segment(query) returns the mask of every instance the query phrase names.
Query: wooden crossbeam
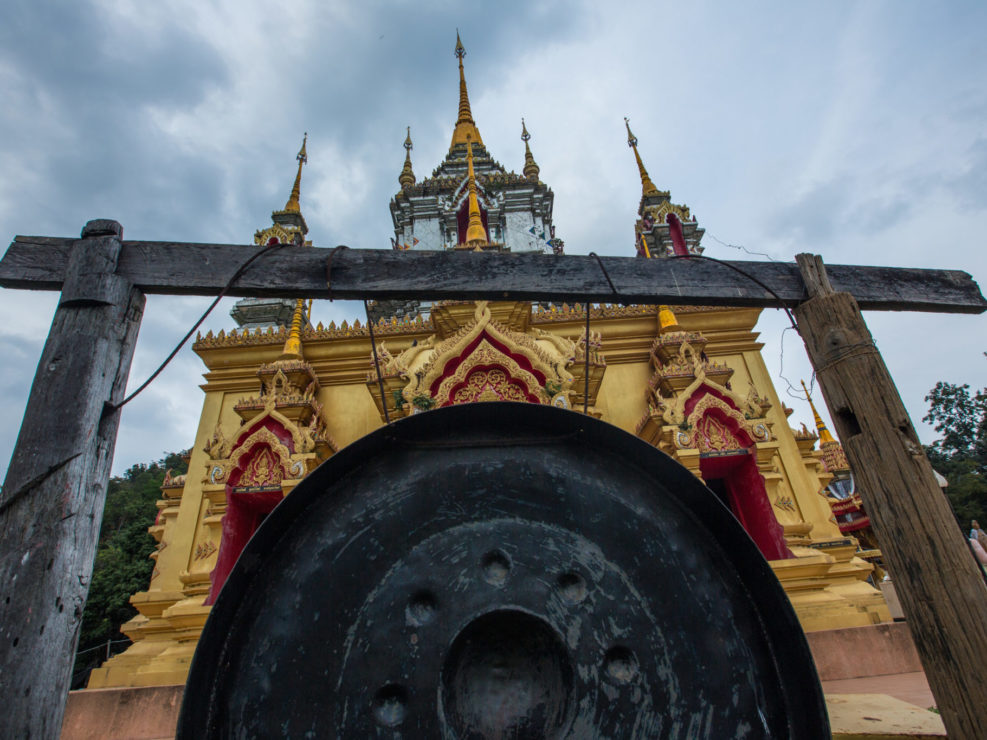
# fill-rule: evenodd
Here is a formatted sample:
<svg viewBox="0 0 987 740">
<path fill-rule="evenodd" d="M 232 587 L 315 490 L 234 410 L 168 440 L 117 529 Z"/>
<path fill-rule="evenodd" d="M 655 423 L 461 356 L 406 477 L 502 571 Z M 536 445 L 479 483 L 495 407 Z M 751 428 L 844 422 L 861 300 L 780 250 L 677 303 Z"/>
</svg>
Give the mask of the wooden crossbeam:
<svg viewBox="0 0 987 740">
<path fill-rule="evenodd" d="M 768 286 L 769 291 L 731 267 L 707 259 L 644 259 L 615 257 L 566 256 L 445 251 L 441 252 L 283 247 L 262 256 L 248 268 L 228 295 L 364 299 L 475 300 L 480 299 L 748 306 L 796 306 L 808 298 L 797 264 L 777 262 L 727 262 Z M 862 309 L 976 313 L 987 311 L 987 303 L 969 274 L 961 271 L 838 265 L 826 265 L 834 290 L 852 294 Z M 261 248 L 256 246 L 158 242 L 123 241 L 117 273 L 147 294 L 216 295 L 240 266 Z M 0 285 L 7 288 L 60 290 L 75 239 L 17 236 L 0 263 Z M 327 282 L 327 267 L 331 255 L 331 289 Z"/>
</svg>

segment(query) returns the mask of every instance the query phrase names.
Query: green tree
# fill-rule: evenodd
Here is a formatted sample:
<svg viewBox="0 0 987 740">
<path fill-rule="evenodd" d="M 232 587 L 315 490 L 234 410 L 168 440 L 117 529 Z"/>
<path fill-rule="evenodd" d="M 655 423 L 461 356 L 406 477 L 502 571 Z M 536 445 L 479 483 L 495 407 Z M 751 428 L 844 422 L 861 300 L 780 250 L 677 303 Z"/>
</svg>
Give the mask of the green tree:
<svg viewBox="0 0 987 740">
<path fill-rule="evenodd" d="M 180 454 L 170 453 L 160 460 L 147 464 L 134 465 L 121 476 L 110 478 L 96 557 L 87 601 L 83 614 L 75 671 L 77 680 L 74 685 L 81 684 L 90 669 L 106 658 L 105 644 L 109 642 L 126 640 L 119 627 L 138 613 L 128 602 L 133 593 L 147 588 L 154 564 L 149 557 L 157 545 L 147 530 L 154 522 L 157 515 L 156 501 L 161 497 L 160 487 L 169 468 L 175 476 L 186 472 L 187 466 Z M 116 653 L 125 646 L 118 644 L 114 646 Z"/>
<path fill-rule="evenodd" d="M 935 469 L 947 478 L 948 484 L 946 492 L 961 528 L 967 531 L 972 518 L 987 524 L 987 387 L 971 394 L 969 384 L 959 385 L 939 381 L 926 397 L 931 406 L 923 421 L 930 422 L 943 437 L 925 448 Z"/>
</svg>

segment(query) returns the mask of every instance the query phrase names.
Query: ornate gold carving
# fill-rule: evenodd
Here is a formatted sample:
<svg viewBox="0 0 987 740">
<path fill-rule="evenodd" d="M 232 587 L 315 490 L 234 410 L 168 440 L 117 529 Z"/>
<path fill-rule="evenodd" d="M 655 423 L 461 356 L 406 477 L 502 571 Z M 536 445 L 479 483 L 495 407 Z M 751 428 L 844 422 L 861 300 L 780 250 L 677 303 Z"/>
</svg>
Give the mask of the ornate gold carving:
<svg viewBox="0 0 987 740">
<path fill-rule="evenodd" d="M 183 474 L 172 476 L 172 471 L 169 467 L 166 471 L 161 487 L 162 489 L 169 488 L 183 488 L 186 481 L 186 475 Z"/>
<path fill-rule="evenodd" d="M 656 224 L 664 224 L 668 214 L 673 214 L 683 223 L 691 222 L 694 220 L 687 206 L 675 204 L 669 200 L 656 205 L 646 206 L 644 210 Z M 668 195 L 667 191 L 664 195 Z"/>
<path fill-rule="evenodd" d="M 795 513 L 797 510 L 793 500 L 787 496 L 780 497 L 774 502 L 774 506 L 789 512 Z"/>
<path fill-rule="evenodd" d="M 458 404 L 479 401 L 513 401 L 524 402 L 528 400 L 528 391 L 526 387 L 512 378 L 501 368 L 496 367 L 489 369 L 475 369 L 470 372 L 465 379 L 465 385 L 457 390 L 451 399 L 453 403 Z"/>
<path fill-rule="evenodd" d="M 822 459 L 826 471 L 832 473 L 846 471 L 850 470 L 850 466 L 844 450 L 839 442 L 834 441 L 821 445 Z"/>
<path fill-rule="evenodd" d="M 409 381 L 401 393 L 406 402 L 423 395 L 431 397 L 437 405 L 492 399 L 528 400 L 532 397 L 541 398 L 543 383 L 536 373 L 565 391 L 574 378 L 566 369 L 577 353 L 576 342 L 541 331 L 534 337 L 524 333 L 512 331 L 493 321 L 488 301 L 478 301 L 472 320 L 436 346 L 434 336 L 390 360 L 383 371 L 386 376 L 411 375 Z M 413 373 L 409 370 L 422 352 L 430 353 L 425 362 Z M 450 360 L 460 360 L 454 370 L 448 371 Z M 465 350 L 475 343 L 475 347 L 464 357 Z M 493 343 L 510 349 L 510 355 Z M 530 370 L 522 366 L 516 357 L 523 360 Z M 373 372 L 369 379 L 377 380 Z"/>
<path fill-rule="evenodd" d="M 714 416 L 708 414 L 703 416 L 697 421 L 696 428 L 693 438 L 696 447 L 702 452 L 720 452 L 730 450 L 740 449 L 739 441 L 728 427 Z"/>
<path fill-rule="evenodd" d="M 196 560 L 200 560 L 208 557 L 215 552 L 217 549 L 216 545 L 210 540 L 203 543 L 199 543 L 196 547 L 194 558 Z"/>
<path fill-rule="evenodd" d="M 258 245 L 265 246 L 274 244 L 302 246 L 311 246 L 311 242 L 305 240 L 305 232 L 299 227 L 275 223 L 264 229 L 255 232 L 254 239 L 254 243 Z"/>
<path fill-rule="evenodd" d="M 232 446 L 232 441 L 227 439 L 223 433 L 221 421 L 217 423 L 212 436 L 203 449 L 213 460 L 222 459 L 228 457 Z"/>
<path fill-rule="evenodd" d="M 480 399 L 474 395 L 484 388 L 498 396 L 496 400 L 527 401 L 529 396 L 538 394 L 541 384 L 533 374 L 520 366 L 514 359 L 492 346 L 487 340 L 483 339 L 477 347 L 463 360 L 452 374 L 443 377 L 433 397 L 438 407 L 450 403 L 464 403 Z M 427 374 L 422 385 L 423 392 L 431 386 L 426 382 L 431 376 Z M 488 372 L 482 368 L 492 367 Z"/>
<path fill-rule="evenodd" d="M 249 460 L 242 472 L 238 485 L 243 486 L 275 486 L 280 484 L 284 477 L 284 471 L 278 458 L 270 448 L 265 446 L 257 448 L 254 454 Z"/>
</svg>

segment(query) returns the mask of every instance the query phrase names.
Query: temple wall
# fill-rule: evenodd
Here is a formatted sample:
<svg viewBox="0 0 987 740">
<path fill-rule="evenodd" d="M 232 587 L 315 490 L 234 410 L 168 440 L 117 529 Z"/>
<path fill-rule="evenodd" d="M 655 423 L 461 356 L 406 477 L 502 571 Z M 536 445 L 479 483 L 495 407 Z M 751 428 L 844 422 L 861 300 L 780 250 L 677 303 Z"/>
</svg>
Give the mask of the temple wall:
<svg viewBox="0 0 987 740">
<path fill-rule="evenodd" d="M 141 614 L 125 627 L 136 643 L 93 674 L 89 687 L 181 683 L 210 608 L 203 604 L 209 588 L 209 574 L 216 565 L 226 499 L 224 482 L 208 484 L 210 455 L 206 451 L 219 421 L 226 439 L 235 439 L 242 418 L 234 411 L 238 401 L 258 394 L 257 367 L 280 356 L 283 337 L 246 342 L 235 336 L 196 346 L 208 368 L 202 410 L 177 515 L 164 516 L 161 547 L 150 588 L 132 597 Z M 826 475 L 820 468 L 818 455 L 796 441 L 766 367 L 753 328 L 759 313 L 758 309 L 681 309 L 677 315 L 684 331 L 702 330 L 707 339 L 706 354 L 734 370 L 729 384 L 735 393 L 746 397 L 751 383 L 772 405 L 767 414 L 775 439 L 758 445 L 768 457 L 759 461 L 772 509 L 798 558 L 771 562 L 807 630 L 866 625 L 880 621 L 887 610 L 879 596 L 864 582 L 869 566 L 853 557 L 853 545 L 839 534 L 826 499 L 819 493 Z M 340 449 L 380 427 L 383 422 L 366 379 L 371 366 L 369 339 L 362 329 L 338 329 L 304 339 L 305 356 L 322 384 L 317 396 L 329 435 Z M 633 434 L 648 408 L 646 392 L 653 370 L 649 348 L 658 332 L 656 309 L 607 307 L 592 322 L 591 331 L 601 333 L 606 367 L 591 413 Z M 585 325 L 580 309 L 564 309 L 541 313 L 519 324 L 572 340 L 582 337 Z M 378 347 L 396 355 L 417 340 L 420 346 L 435 329 L 430 325 L 406 324 L 383 328 Z M 507 303 L 494 307 L 503 320 L 520 321 Z M 679 460 L 696 472 L 697 450 L 681 450 L 694 458 Z M 472 309 L 453 306 L 451 315 L 472 317 Z M 166 513 L 174 510 L 170 499 L 164 503 Z"/>
<path fill-rule="evenodd" d="M 548 237 L 543 219 L 539 216 L 534 216 L 529 212 L 505 212 L 504 217 L 504 242 L 512 252 L 545 251 L 546 247 L 543 240 L 538 239 L 537 235 L 545 230 Z M 534 226 L 536 234 L 532 235 L 529 230 Z"/>
<path fill-rule="evenodd" d="M 323 405 L 328 432 L 341 448 L 364 436 L 383 424 L 373 399 L 364 382 L 341 385 L 324 386 L 319 395 L 319 400 Z"/>
<path fill-rule="evenodd" d="M 647 361 L 643 360 L 639 362 L 608 365 L 597 399 L 596 410 L 602 412 L 602 419 L 634 435 L 636 425 L 646 409 L 646 401 L 644 391 L 651 373 L 651 368 Z M 630 389 L 639 389 L 638 392 L 628 392 Z"/>
<path fill-rule="evenodd" d="M 410 245 L 416 250 L 427 250 L 438 251 L 444 249 L 439 227 L 439 220 L 435 218 L 415 219 L 412 224 L 404 226 L 404 242 Z M 414 244 L 414 238 L 419 240 L 419 244 Z"/>
</svg>

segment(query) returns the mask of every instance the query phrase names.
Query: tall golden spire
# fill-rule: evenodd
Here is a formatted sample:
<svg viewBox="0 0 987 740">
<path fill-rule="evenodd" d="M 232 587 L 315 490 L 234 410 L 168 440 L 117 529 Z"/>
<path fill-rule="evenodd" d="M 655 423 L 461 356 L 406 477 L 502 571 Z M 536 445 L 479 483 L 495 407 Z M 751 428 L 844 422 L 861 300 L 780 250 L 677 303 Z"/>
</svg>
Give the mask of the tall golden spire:
<svg viewBox="0 0 987 740">
<path fill-rule="evenodd" d="M 633 149 L 639 170 L 642 183 L 643 195 L 656 195 L 659 191 L 650 179 L 637 149 L 638 140 L 632 133 L 629 127 L 629 118 L 624 118 L 628 136 L 628 145 Z"/>
<path fill-rule="evenodd" d="M 477 190 L 473 165 L 472 143 L 467 141 L 468 189 L 468 209 L 469 217 L 465 243 L 470 246 L 474 246 L 478 249 L 488 243 L 486 231 L 483 225 L 477 197 Z"/>
<path fill-rule="evenodd" d="M 283 211 L 293 213 L 300 213 L 300 206 L 299 202 L 300 194 L 300 185 L 303 165 L 307 162 L 306 146 L 307 140 L 307 132 L 305 132 L 301 148 L 297 156 L 298 164 L 298 169 L 292 190 L 289 198 Z"/>
<path fill-rule="evenodd" d="M 463 58 L 466 52 L 462 44 L 457 29 L 457 40 L 454 54 L 458 57 L 460 88 L 458 116 L 451 143 L 450 149 L 458 144 L 464 144 L 470 141 L 475 143 L 482 147 L 483 145 L 482 139 L 472 117 L 464 73 Z"/>
<path fill-rule="evenodd" d="M 403 188 L 412 186 L 415 182 L 415 177 L 412 168 L 410 157 L 410 151 L 414 148 L 410 136 L 410 125 L 407 129 L 407 136 L 404 145 L 406 152 L 406 159 L 401 173 L 399 177 L 399 183 Z"/>
<path fill-rule="evenodd" d="M 301 328 L 305 318 L 305 299 L 297 299 L 290 326 L 287 339 L 284 346 L 282 356 L 278 359 L 302 359 L 301 346 Z"/>
<path fill-rule="evenodd" d="M 523 173 L 526 178 L 531 181 L 537 182 L 540 169 L 534 160 L 528 143 L 531 137 L 528 132 L 523 117 L 522 119 L 522 133 L 521 138 L 525 144 L 525 164 L 523 169 Z"/>
<path fill-rule="evenodd" d="M 801 382 L 814 416 L 815 423 L 819 437 L 820 448 L 825 444 L 835 443 L 835 439 L 833 438 L 821 417 L 818 413 L 812 401 L 811 397 L 803 379 Z"/>
</svg>

